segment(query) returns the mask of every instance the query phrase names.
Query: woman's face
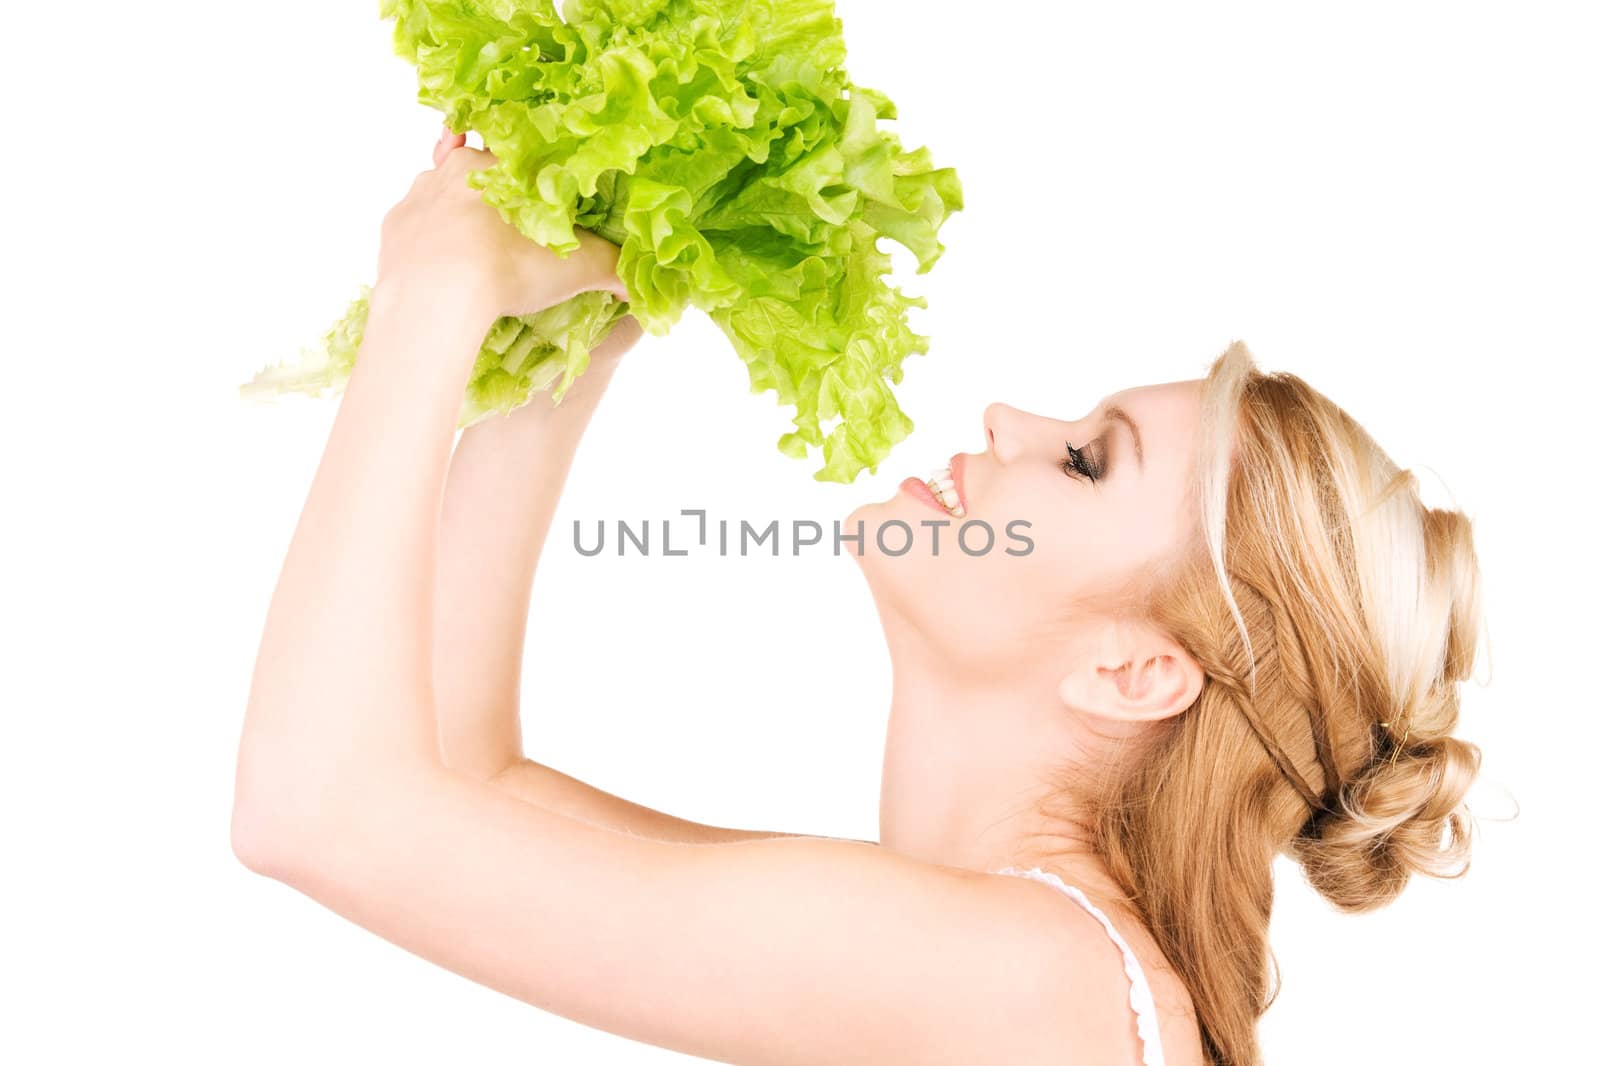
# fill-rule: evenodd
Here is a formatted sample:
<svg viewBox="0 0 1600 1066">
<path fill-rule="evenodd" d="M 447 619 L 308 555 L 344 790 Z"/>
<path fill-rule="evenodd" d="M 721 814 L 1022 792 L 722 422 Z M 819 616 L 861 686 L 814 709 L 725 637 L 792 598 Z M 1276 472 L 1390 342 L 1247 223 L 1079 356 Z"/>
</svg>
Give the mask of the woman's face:
<svg viewBox="0 0 1600 1066">
<path fill-rule="evenodd" d="M 1096 602 L 1151 563 L 1171 556 L 1194 527 L 1197 503 L 1190 497 L 1203 381 L 1197 379 L 1127 389 L 1111 395 L 1078 420 L 1059 420 L 996 403 L 983 411 L 986 451 L 953 456 L 952 471 L 960 517 L 917 484 L 932 471 L 907 480 L 892 499 L 856 508 L 842 524 L 846 536 L 862 525 L 861 545 L 845 541 L 842 550 L 856 552 L 894 644 L 901 627 L 909 626 L 944 663 L 1004 671 L 1044 646 L 1079 604 Z"/>
</svg>

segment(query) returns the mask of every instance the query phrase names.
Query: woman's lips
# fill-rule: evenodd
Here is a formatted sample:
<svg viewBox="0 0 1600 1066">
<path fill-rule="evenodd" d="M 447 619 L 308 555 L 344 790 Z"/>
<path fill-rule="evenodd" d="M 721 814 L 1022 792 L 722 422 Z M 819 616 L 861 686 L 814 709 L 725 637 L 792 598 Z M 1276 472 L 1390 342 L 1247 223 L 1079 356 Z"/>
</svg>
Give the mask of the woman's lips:
<svg viewBox="0 0 1600 1066">
<path fill-rule="evenodd" d="M 908 477 L 900 485 L 901 490 L 925 503 L 936 510 L 942 517 L 951 518 L 951 514 L 936 497 L 925 481 L 912 477 Z"/>
<path fill-rule="evenodd" d="M 939 468 L 917 484 L 914 479 L 908 479 L 900 487 L 937 507 L 948 516 L 958 519 L 965 518 L 967 513 L 956 483 L 952 469 L 948 465 Z"/>
</svg>

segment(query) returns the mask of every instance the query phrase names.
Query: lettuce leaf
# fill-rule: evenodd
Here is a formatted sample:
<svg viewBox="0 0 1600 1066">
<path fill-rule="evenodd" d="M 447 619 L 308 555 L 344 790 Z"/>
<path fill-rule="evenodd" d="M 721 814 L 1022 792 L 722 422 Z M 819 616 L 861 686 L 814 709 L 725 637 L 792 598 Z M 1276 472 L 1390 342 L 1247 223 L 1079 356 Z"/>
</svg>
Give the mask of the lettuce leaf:
<svg viewBox="0 0 1600 1066">
<path fill-rule="evenodd" d="M 887 283 L 892 263 L 876 242 L 886 236 L 913 252 L 923 275 L 942 257 L 939 228 L 964 202 L 955 170 L 935 168 L 927 148 L 909 151 L 878 123 L 898 116 L 887 95 L 849 82 L 842 28 L 830 0 L 566 0 L 559 16 L 550 0 L 380 0 L 382 17 L 394 19 L 394 50 L 418 68 L 418 101 L 439 110 L 453 131 L 476 130 L 500 162 L 467 178 L 511 226 L 563 257 L 578 247 L 575 228 L 589 229 L 620 246 L 618 268 L 633 302 L 591 292 L 536 315 L 498 321 L 488 334 L 461 409 L 460 427 L 513 409 L 546 390 L 556 404 L 588 363 L 588 354 L 625 314 L 655 336 L 667 333 L 691 304 L 712 317 L 747 366 L 752 393 L 770 391 L 795 408 L 793 427 L 776 445 L 798 460 L 820 446 L 823 462 L 816 479 L 846 483 L 877 464 L 914 429 L 889 387 L 902 381 L 904 357 L 928 352 L 929 341 L 909 329 L 907 310 L 928 304 Z M 341 320 L 296 365 L 268 368 L 240 391 L 252 398 L 296 390 L 316 395 L 349 379 L 364 326 L 370 289 L 364 288 Z"/>
</svg>

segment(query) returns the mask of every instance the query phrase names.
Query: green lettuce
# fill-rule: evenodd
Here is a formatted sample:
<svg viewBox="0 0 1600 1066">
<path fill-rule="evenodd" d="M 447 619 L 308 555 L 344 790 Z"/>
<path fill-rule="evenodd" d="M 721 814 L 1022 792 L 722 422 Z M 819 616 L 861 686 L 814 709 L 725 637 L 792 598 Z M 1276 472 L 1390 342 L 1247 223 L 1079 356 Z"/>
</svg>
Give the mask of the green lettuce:
<svg viewBox="0 0 1600 1066">
<path fill-rule="evenodd" d="M 564 257 L 578 247 L 575 226 L 590 230 L 620 246 L 618 270 L 633 301 L 590 292 L 534 316 L 498 321 L 487 335 L 463 403 L 460 427 L 520 406 L 545 390 L 556 404 L 587 365 L 589 354 L 621 317 L 632 314 L 648 334 L 665 335 L 691 303 L 712 317 L 747 367 L 752 392 L 772 391 L 796 413 L 776 446 L 798 460 L 821 447 L 820 480 L 847 483 L 878 464 L 914 427 L 891 393 L 907 354 L 926 354 L 929 340 L 908 328 L 907 309 L 928 304 L 886 283 L 892 264 L 876 241 L 887 236 L 911 251 L 925 274 L 945 251 L 937 233 L 948 215 L 962 207 L 962 187 L 953 168 L 935 169 L 927 148 L 908 151 L 877 123 L 898 117 L 887 95 L 849 82 L 841 25 L 829 0 L 567 0 L 559 17 L 550 0 L 381 0 L 381 17 L 394 19 L 394 50 L 418 68 L 420 102 L 440 110 L 452 131 L 476 130 L 499 162 L 467 179 L 519 232 Z M 299 391 L 316 395 L 349 379 L 365 323 L 369 290 L 364 287 L 341 321 L 294 365 L 268 368 L 240 390 L 249 397 Z"/>
</svg>

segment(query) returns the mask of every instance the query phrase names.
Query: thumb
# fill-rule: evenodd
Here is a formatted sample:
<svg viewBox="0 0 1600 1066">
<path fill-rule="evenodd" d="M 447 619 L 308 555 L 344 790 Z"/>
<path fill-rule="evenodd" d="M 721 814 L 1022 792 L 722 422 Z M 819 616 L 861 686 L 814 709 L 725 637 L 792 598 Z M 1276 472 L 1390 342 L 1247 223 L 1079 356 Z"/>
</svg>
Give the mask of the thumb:
<svg viewBox="0 0 1600 1066">
<path fill-rule="evenodd" d="M 566 299 L 585 291 L 608 291 L 624 302 L 631 302 L 631 297 L 624 282 L 617 272 L 620 250 L 618 246 L 589 230 L 574 227 L 580 246 L 570 254 L 569 258 L 578 260 L 571 272 L 572 282 Z"/>
</svg>

